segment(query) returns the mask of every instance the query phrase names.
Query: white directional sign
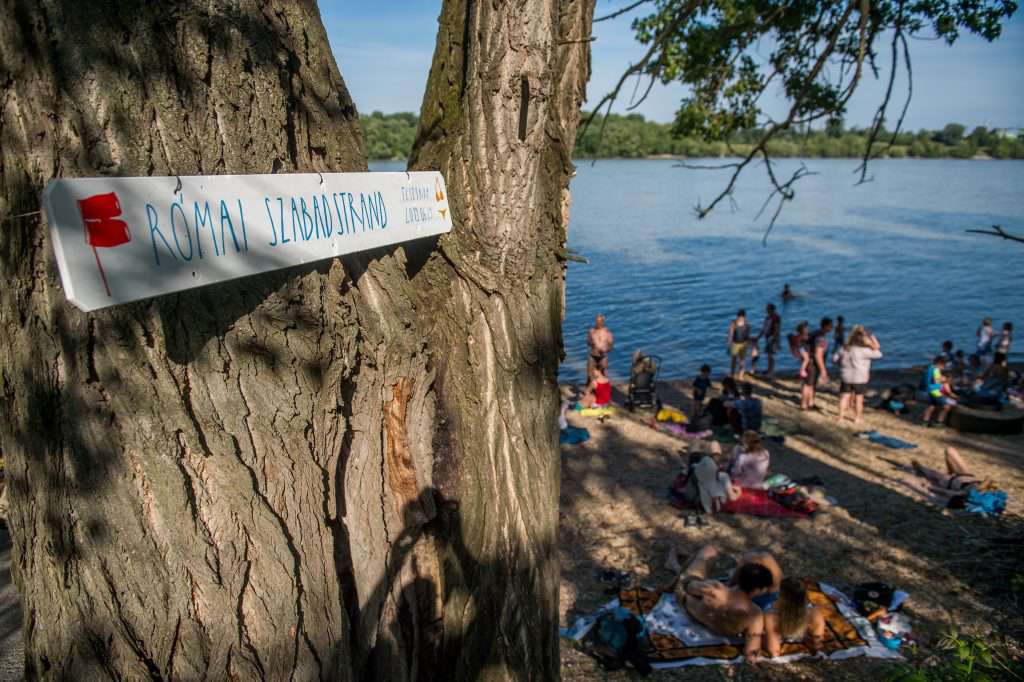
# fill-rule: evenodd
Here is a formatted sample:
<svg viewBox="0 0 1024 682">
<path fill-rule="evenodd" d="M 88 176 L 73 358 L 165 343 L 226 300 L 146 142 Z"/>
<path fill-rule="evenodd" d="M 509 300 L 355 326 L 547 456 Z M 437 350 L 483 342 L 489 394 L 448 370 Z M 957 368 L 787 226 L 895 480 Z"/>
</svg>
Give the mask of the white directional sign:
<svg viewBox="0 0 1024 682">
<path fill-rule="evenodd" d="M 63 179 L 51 181 L 44 192 L 44 206 L 67 299 L 84 311 L 92 310 L 446 232 L 452 225 L 444 179 L 439 172 L 345 173 Z"/>
</svg>

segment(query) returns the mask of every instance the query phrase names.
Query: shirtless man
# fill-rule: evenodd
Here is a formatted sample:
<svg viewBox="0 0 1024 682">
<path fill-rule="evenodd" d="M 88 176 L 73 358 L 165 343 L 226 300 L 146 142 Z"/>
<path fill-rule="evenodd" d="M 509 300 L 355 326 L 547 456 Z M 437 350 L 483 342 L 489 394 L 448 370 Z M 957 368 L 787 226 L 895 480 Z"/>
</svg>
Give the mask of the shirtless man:
<svg viewBox="0 0 1024 682">
<path fill-rule="evenodd" d="M 675 582 L 674 589 L 677 600 L 694 620 L 717 634 L 730 637 L 744 635 L 744 655 L 749 662 L 756 662 L 761 649 L 764 626 L 763 612 L 752 600 L 772 589 L 773 573 L 761 563 L 753 561 L 739 564 L 730 585 L 707 579 L 708 564 L 719 552 L 712 544 L 700 549 Z"/>
<path fill-rule="evenodd" d="M 747 564 L 757 564 L 767 569 L 771 575 L 772 582 L 769 588 L 762 593 L 755 596 L 750 599 L 763 611 L 768 610 L 779 597 L 779 592 L 783 576 L 781 568 L 772 554 L 765 550 L 753 550 L 740 557 L 737 567 L 729 582 L 730 586 L 736 586 L 740 568 Z"/>
<path fill-rule="evenodd" d="M 594 327 L 589 330 L 587 341 L 590 351 L 587 364 L 587 376 L 589 383 L 596 367 L 600 367 L 606 375 L 608 371 L 608 353 L 614 348 L 614 338 L 612 332 L 605 325 L 605 318 L 602 314 L 598 314 L 595 319 Z"/>
</svg>

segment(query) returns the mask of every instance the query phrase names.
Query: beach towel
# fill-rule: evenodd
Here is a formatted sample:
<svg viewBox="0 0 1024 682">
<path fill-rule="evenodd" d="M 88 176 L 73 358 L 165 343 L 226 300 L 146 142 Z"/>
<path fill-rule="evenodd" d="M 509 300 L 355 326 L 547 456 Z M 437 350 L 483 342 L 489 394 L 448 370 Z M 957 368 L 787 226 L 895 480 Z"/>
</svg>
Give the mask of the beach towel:
<svg viewBox="0 0 1024 682">
<path fill-rule="evenodd" d="M 644 618 L 650 638 L 651 649 L 648 655 L 654 669 L 664 669 L 698 665 L 729 665 L 743 662 L 741 639 L 723 637 L 713 633 L 694 621 L 679 605 L 673 593 L 661 593 L 641 588 L 622 589 L 618 597 L 597 612 L 577 619 L 573 626 L 562 630 L 561 635 L 578 643 L 584 637 L 603 612 L 622 607 Z M 788 663 L 804 657 L 817 655 L 837 660 L 861 656 L 902 661 L 900 654 L 885 647 L 878 638 L 869 622 L 858 614 L 847 597 L 828 584 L 807 581 L 808 600 L 823 610 L 826 621 L 826 635 L 821 654 L 814 654 L 803 642 L 786 642 L 781 656 L 766 661 L 777 663 Z"/>
<path fill-rule="evenodd" d="M 975 489 L 971 489 L 968 494 L 965 508 L 967 512 L 974 513 L 980 513 L 984 515 L 1000 515 L 1005 509 L 1008 496 L 1005 491 L 993 491 L 979 492 Z"/>
<path fill-rule="evenodd" d="M 807 434 L 806 429 L 803 429 L 797 425 L 786 422 L 781 422 L 778 420 L 767 416 L 763 421 L 760 433 L 766 437 L 775 438 L 803 434 Z"/>
<path fill-rule="evenodd" d="M 656 420 L 659 422 L 671 422 L 677 424 L 686 424 L 688 420 L 687 416 L 678 410 L 670 407 L 663 407 L 656 413 Z"/>
<path fill-rule="evenodd" d="M 560 435 L 559 440 L 560 444 L 568 444 L 572 445 L 584 442 L 590 439 L 588 430 L 584 428 L 569 426 L 560 430 Z"/>
<path fill-rule="evenodd" d="M 893 449 L 914 449 L 918 447 L 916 444 L 907 442 L 897 438 L 883 435 L 876 431 L 868 431 L 864 432 L 859 432 L 854 435 L 858 438 L 865 439 L 877 444 Z"/>
<path fill-rule="evenodd" d="M 807 518 L 811 516 L 811 512 L 788 508 L 775 500 L 769 490 L 744 488 L 740 497 L 735 500 L 728 502 L 721 506 L 720 513 L 746 514 L 761 517 L 780 518 Z"/>
<path fill-rule="evenodd" d="M 615 415 L 615 408 L 611 406 L 597 407 L 592 407 L 588 408 L 577 406 L 576 411 L 578 415 L 585 417 L 603 417 Z"/>
<path fill-rule="evenodd" d="M 687 431 L 687 426 L 670 422 L 659 422 L 654 419 L 646 419 L 643 423 L 657 431 L 679 438 L 690 440 L 701 440 L 712 436 L 712 431 L 708 430 L 693 432 Z"/>
</svg>

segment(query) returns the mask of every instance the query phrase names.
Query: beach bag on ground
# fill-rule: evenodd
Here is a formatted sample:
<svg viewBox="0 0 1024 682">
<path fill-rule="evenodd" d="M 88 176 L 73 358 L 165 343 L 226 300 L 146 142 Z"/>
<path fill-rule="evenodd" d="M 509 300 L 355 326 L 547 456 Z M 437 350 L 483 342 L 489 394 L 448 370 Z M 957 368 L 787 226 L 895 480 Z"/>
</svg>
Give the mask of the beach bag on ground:
<svg viewBox="0 0 1024 682">
<path fill-rule="evenodd" d="M 857 585 L 853 591 L 853 600 L 860 614 L 867 617 L 876 613 L 880 610 L 889 611 L 892 604 L 895 591 L 893 587 L 881 582 L 868 582 Z"/>
<path fill-rule="evenodd" d="M 582 649 L 595 658 L 604 669 L 612 671 L 624 668 L 627 663 L 631 664 L 637 671 L 645 675 L 651 672 L 651 668 L 647 655 L 650 646 L 648 634 L 644 620 L 623 607 L 615 607 L 609 611 L 601 614 L 581 642 Z"/>
<path fill-rule="evenodd" d="M 811 498 L 801 491 L 795 485 L 791 485 L 776 487 L 769 490 L 769 497 L 776 502 L 787 509 L 804 514 L 811 515 L 818 511 L 817 503 Z"/>
</svg>

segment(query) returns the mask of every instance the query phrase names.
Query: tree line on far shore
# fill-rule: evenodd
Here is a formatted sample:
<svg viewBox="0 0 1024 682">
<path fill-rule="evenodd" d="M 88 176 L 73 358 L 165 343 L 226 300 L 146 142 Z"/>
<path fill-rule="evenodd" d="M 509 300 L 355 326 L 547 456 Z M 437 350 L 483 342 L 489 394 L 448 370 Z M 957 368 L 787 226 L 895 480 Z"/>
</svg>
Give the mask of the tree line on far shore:
<svg viewBox="0 0 1024 682">
<path fill-rule="evenodd" d="M 599 117 L 577 140 L 575 154 L 576 158 L 641 158 L 667 155 L 694 158 L 737 156 L 746 154 L 762 133 L 759 129 L 741 131 L 729 142 L 707 142 L 696 138 L 677 136 L 673 130 L 673 124 L 648 121 L 640 114 L 620 115 L 614 114 L 609 117 L 602 136 Z M 962 124 L 950 123 L 940 130 L 903 131 L 898 134 L 892 146 L 884 149 L 892 134 L 883 131 L 875 145 L 883 158 L 944 158 L 967 159 L 980 155 L 998 159 L 1024 159 L 1024 137 L 980 126 L 970 131 Z M 841 124 L 833 124 L 823 130 L 790 130 L 778 135 L 768 145 L 769 154 L 778 158 L 858 158 L 862 156 L 868 136 L 867 129 L 846 128 Z M 418 115 L 408 112 L 386 114 L 375 112 L 360 117 L 369 158 L 377 160 L 405 160 L 410 153 L 418 123 Z"/>
</svg>

